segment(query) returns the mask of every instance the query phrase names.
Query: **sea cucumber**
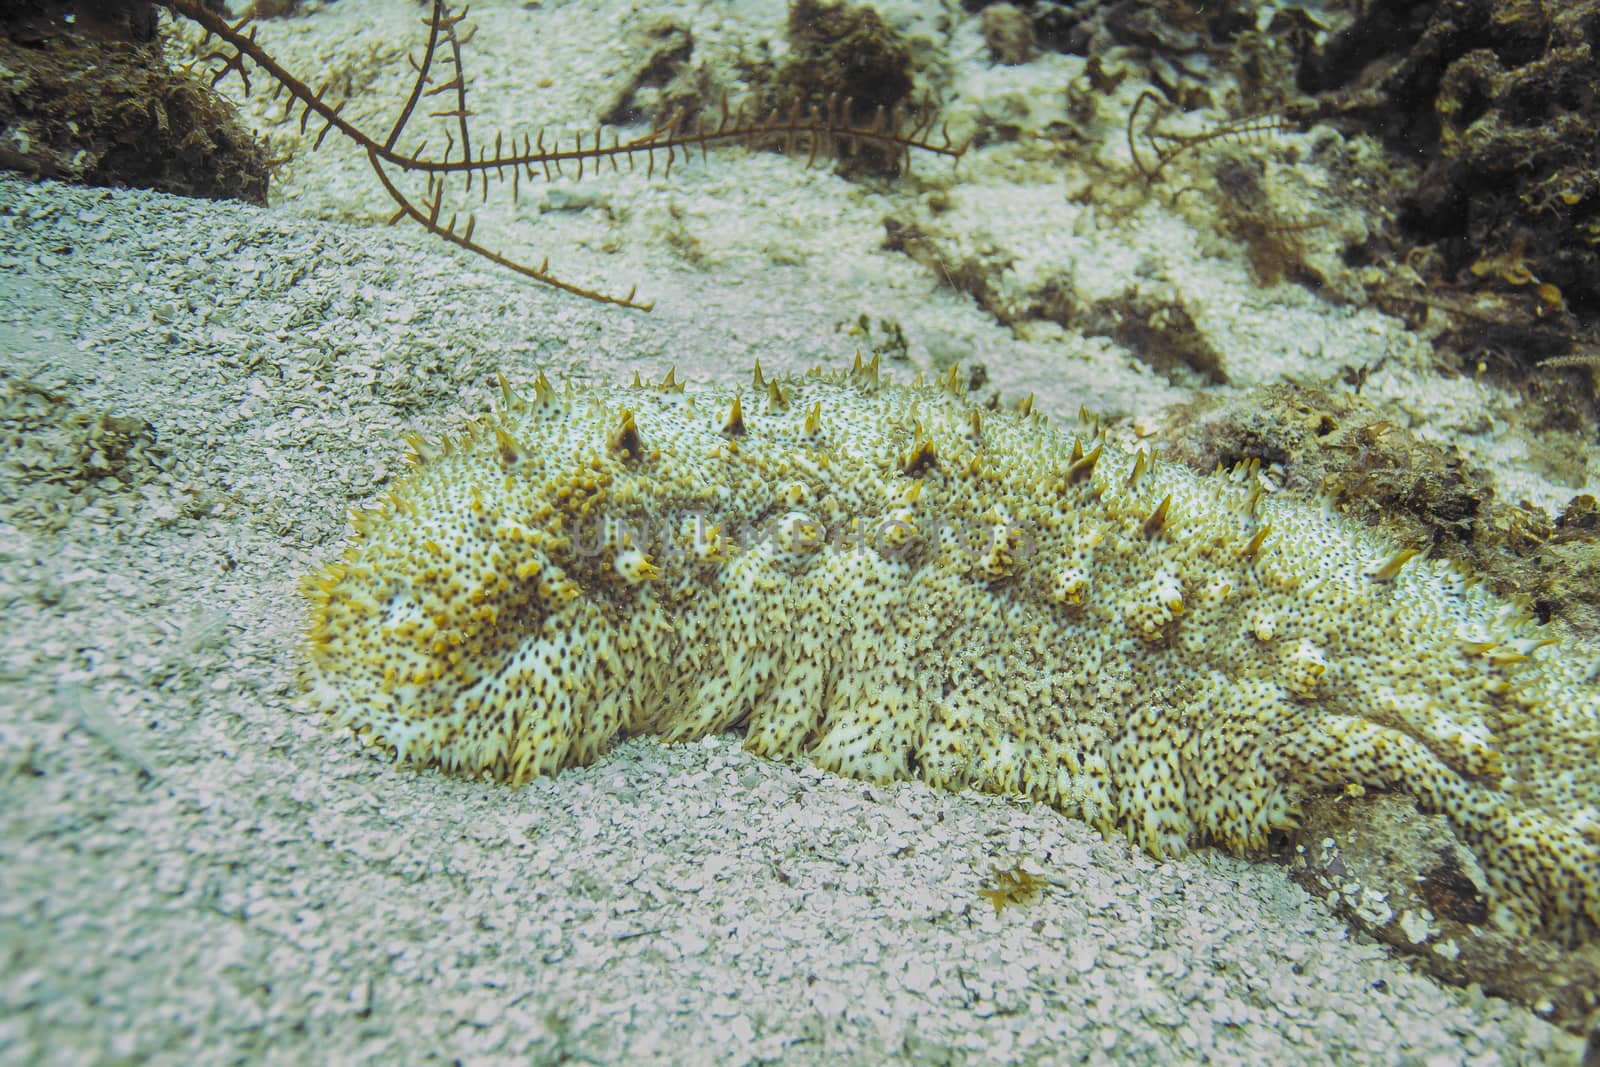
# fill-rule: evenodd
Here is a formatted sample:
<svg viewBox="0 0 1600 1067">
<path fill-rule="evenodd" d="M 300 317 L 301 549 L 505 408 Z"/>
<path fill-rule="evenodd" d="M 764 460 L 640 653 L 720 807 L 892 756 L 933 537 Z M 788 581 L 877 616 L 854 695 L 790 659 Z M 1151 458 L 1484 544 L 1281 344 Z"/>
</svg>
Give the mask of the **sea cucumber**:
<svg viewBox="0 0 1600 1067">
<path fill-rule="evenodd" d="M 501 408 L 442 443 L 409 436 L 412 466 L 373 510 L 352 515 L 354 534 L 342 557 L 306 579 L 308 681 L 314 703 L 402 762 L 516 782 L 596 759 L 621 735 L 650 734 L 676 742 L 742 726 L 748 749 L 877 782 L 917 777 L 937 786 L 1025 794 L 1167 857 L 1204 843 L 1247 852 L 1296 820 L 1298 797 L 1352 786 L 1403 791 L 1451 820 L 1481 860 L 1498 924 L 1587 942 L 1600 930 L 1600 698 L 1590 657 L 1547 639 L 1525 613 L 1441 561 L 1422 560 L 1319 506 L 1265 489 L 1252 466 L 1203 476 L 1092 434 L 1059 433 L 1034 414 L 981 410 L 962 397 L 954 375 L 932 384 L 893 386 L 859 361 L 852 372 L 756 381 L 743 390 L 688 390 L 678 383 L 552 387 L 541 374 L 525 398 L 504 387 Z"/>
</svg>

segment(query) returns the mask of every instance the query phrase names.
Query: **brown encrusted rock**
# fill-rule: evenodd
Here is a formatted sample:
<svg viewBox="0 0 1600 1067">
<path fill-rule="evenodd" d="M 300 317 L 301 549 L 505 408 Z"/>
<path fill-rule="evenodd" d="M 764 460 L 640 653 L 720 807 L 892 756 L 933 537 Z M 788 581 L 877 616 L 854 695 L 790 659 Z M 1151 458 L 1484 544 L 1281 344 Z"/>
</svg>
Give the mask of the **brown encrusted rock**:
<svg viewBox="0 0 1600 1067">
<path fill-rule="evenodd" d="M 1345 387 L 1270 385 L 1237 395 L 1204 397 L 1168 410 L 1158 439 L 1163 451 L 1200 472 L 1257 459 L 1290 489 L 1321 494 L 1348 516 L 1374 525 L 1404 543 L 1455 560 L 1502 595 L 1526 597 L 1540 619 L 1558 619 L 1580 638 L 1600 634 L 1600 527 L 1594 520 L 1592 497 L 1577 496 L 1557 521 L 1538 508 L 1497 495 L 1493 471 L 1470 467 L 1456 449 L 1426 441 L 1407 429 L 1402 419 Z"/>
<path fill-rule="evenodd" d="M 911 103 L 913 87 L 911 51 L 871 5 L 819 0 L 794 0 L 790 7 L 787 31 L 792 53 L 777 76 L 773 91 L 772 107 L 824 107 L 830 99 L 849 103 L 848 120 L 868 123 L 879 108 L 886 112 Z M 899 154 L 864 147 L 854 156 L 841 161 L 841 172 L 892 173 L 898 168 Z"/>
<path fill-rule="evenodd" d="M 997 62 L 1008 65 L 1020 65 L 1029 62 L 1037 52 L 1031 18 L 1020 9 L 1008 3 L 999 3 L 986 7 L 981 14 L 980 28 L 991 55 Z"/>
<path fill-rule="evenodd" d="M 1600 60 L 1600 0 L 1535 3 L 1528 0 L 1455 0 L 1436 4 L 1373 4 L 1302 58 L 1300 88 L 1325 95 L 1319 113 L 1358 119 L 1396 150 L 1402 160 L 1422 159 L 1422 168 L 1403 178 L 1401 222 L 1410 237 L 1430 253 L 1416 260 L 1433 280 L 1509 293 L 1507 313 L 1520 307 L 1520 319 L 1531 325 L 1565 327 L 1567 314 L 1587 323 L 1600 316 Z"/>
<path fill-rule="evenodd" d="M 1600 944 L 1567 950 L 1549 941 L 1510 934 L 1490 924 L 1484 874 L 1447 819 L 1422 813 L 1408 796 L 1320 797 L 1307 804 L 1303 823 L 1284 852 L 1292 877 L 1361 932 L 1390 947 L 1425 973 L 1456 985 L 1477 983 L 1486 993 L 1517 1001 L 1564 1028 L 1578 1032 L 1600 1004 Z"/>
<path fill-rule="evenodd" d="M 194 75 L 169 69 L 158 41 L 139 41 L 125 23 L 108 19 L 69 25 L 59 19 L 10 23 L 0 37 L 0 165 L 38 176 L 93 184 L 141 187 L 188 196 L 238 199 L 264 205 L 268 180 L 266 154 L 238 120 L 234 108 Z"/>
</svg>

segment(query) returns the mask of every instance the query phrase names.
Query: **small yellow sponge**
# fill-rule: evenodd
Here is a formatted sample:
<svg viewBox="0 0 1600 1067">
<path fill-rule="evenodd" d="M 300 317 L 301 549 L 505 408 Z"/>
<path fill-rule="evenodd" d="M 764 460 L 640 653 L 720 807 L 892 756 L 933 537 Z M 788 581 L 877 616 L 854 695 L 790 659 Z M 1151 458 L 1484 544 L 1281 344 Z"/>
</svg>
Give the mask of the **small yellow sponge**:
<svg viewBox="0 0 1600 1067">
<path fill-rule="evenodd" d="M 403 762 L 516 782 L 593 760 L 624 734 L 683 740 L 742 726 L 749 749 L 876 782 L 918 777 L 939 786 L 1026 794 L 1167 857 L 1206 842 L 1243 852 L 1295 820 L 1299 795 L 1354 786 L 1403 791 L 1451 819 L 1480 857 L 1500 925 L 1586 942 L 1600 932 L 1600 694 L 1592 658 L 1542 640 L 1530 619 L 1443 564 L 1418 560 L 1318 507 L 1263 491 L 1252 467 L 1206 476 L 1047 429 L 1038 417 L 974 409 L 954 385 L 892 387 L 859 365 L 849 374 L 764 381 L 744 391 L 687 391 L 678 385 L 552 389 L 541 375 L 528 399 L 506 390 L 502 409 L 440 445 L 411 438 L 413 467 L 372 511 L 353 516 L 355 535 L 340 559 L 306 581 L 311 690 L 316 703 Z"/>
</svg>

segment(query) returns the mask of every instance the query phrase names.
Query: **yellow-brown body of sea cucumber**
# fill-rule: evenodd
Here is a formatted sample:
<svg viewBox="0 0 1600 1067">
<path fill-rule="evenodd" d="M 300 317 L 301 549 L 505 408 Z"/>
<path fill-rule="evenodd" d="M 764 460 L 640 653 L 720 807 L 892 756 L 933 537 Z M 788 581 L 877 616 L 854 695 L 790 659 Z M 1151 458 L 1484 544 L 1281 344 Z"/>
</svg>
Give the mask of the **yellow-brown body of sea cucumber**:
<svg viewBox="0 0 1600 1067">
<path fill-rule="evenodd" d="M 1586 942 L 1600 929 L 1600 699 L 1591 656 L 1546 640 L 1525 614 L 1442 563 L 1419 560 L 1318 506 L 1263 491 L 1251 469 L 1205 476 L 1044 427 L 1039 417 L 976 410 L 949 384 L 898 388 L 858 370 L 757 383 L 744 391 L 685 391 L 681 385 L 535 387 L 443 444 L 411 438 L 413 467 L 372 511 L 355 515 L 353 540 L 340 559 L 307 579 L 309 680 L 315 702 L 405 763 L 518 782 L 596 759 L 620 736 L 645 733 L 677 741 L 742 726 L 748 749 L 877 782 L 918 777 L 937 786 L 1025 794 L 1168 857 L 1201 842 L 1247 851 L 1295 820 L 1298 795 L 1353 786 L 1403 791 L 1452 820 L 1479 857 L 1499 924 Z"/>
</svg>

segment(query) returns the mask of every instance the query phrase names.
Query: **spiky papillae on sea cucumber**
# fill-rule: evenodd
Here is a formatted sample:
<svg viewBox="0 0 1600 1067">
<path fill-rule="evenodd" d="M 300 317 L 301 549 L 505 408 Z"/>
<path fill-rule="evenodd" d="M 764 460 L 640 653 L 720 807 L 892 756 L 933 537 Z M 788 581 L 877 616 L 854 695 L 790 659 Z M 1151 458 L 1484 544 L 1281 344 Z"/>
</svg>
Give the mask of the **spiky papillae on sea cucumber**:
<svg viewBox="0 0 1600 1067">
<path fill-rule="evenodd" d="M 410 438 L 414 466 L 372 511 L 354 516 L 355 536 L 341 559 L 308 579 L 310 682 L 314 701 L 404 762 L 517 781 L 595 760 L 621 735 L 652 734 L 675 742 L 742 726 L 749 749 L 877 782 L 918 777 L 937 786 L 1023 793 L 1168 857 L 1207 841 L 1237 851 L 1260 848 L 1270 830 L 1294 824 L 1298 795 L 1357 786 L 1405 791 L 1454 822 L 1481 861 L 1498 922 L 1584 942 L 1600 930 L 1600 695 L 1590 658 L 1546 641 L 1526 615 L 1444 564 L 1421 561 L 1319 507 L 1265 491 L 1252 468 L 1206 476 L 1055 430 L 1030 415 L 977 410 L 953 384 L 893 387 L 859 364 L 852 373 L 757 382 L 743 391 L 687 391 L 675 384 L 552 388 L 541 375 L 527 399 L 506 388 L 501 409 L 444 444 Z"/>
</svg>

